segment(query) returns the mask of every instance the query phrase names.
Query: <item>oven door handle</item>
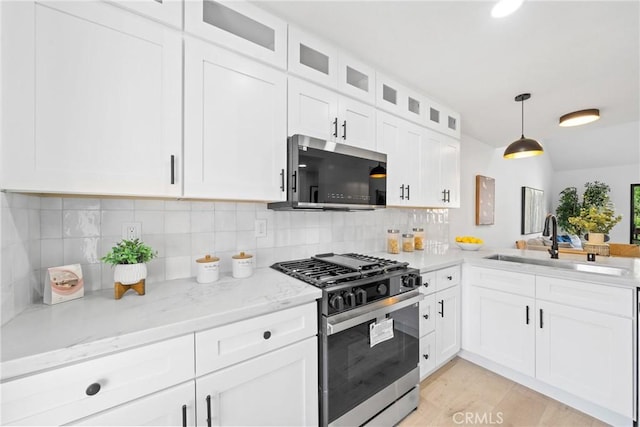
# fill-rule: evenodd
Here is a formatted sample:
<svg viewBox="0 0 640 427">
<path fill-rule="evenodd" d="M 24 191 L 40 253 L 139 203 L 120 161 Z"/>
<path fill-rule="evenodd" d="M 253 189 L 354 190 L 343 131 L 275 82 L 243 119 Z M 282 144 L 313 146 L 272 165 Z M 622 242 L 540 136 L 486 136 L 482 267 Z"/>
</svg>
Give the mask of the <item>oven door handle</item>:
<svg viewBox="0 0 640 427">
<path fill-rule="evenodd" d="M 386 298 L 364 306 L 342 313 L 333 316 L 326 319 L 326 336 L 335 334 L 357 325 L 369 319 L 381 317 L 385 315 L 399 310 L 417 303 L 424 299 L 424 295 L 417 290 L 413 290 L 396 296 Z"/>
</svg>

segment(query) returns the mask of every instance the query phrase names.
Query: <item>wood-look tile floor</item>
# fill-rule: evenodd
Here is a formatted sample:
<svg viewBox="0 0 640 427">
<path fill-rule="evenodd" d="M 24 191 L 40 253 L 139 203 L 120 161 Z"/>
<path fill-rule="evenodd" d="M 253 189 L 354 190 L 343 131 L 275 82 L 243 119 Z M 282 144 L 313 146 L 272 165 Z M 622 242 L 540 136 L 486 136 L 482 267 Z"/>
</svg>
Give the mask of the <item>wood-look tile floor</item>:
<svg viewBox="0 0 640 427">
<path fill-rule="evenodd" d="M 586 427 L 591 426 L 596 427 L 607 426 L 600 421 L 541 394 L 516 383 L 463 359 L 456 357 L 421 383 L 419 407 L 400 423 L 399 427 L 456 426 L 542 426 L 563 427 L 567 426 Z"/>
</svg>

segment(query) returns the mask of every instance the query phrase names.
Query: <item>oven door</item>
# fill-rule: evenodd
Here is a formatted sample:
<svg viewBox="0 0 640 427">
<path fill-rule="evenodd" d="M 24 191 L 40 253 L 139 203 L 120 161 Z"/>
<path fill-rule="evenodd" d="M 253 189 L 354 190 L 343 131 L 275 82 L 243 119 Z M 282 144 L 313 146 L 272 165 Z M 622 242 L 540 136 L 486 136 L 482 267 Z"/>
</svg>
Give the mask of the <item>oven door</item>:
<svg viewBox="0 0 640 427">
<path fill-rule="evenodd" d="M 323 319 L 320 343 L 321 359 L 321 425 L 361 425 L 414 387 L 419 381 L 419 376 L 410 377 L 409 383 L 400 387 L 396 383 L 417 368 L 419 361 L 419 312 L 418 303 L 424 296 L 415 290 L 386 299 Z M 362 404 L 376 394 L 387 395 L 387 397 Z M 386 392 L 378 393 L 388 388 Z M 401 383 L 408 383 L 406 379 Z"/>
</svg>

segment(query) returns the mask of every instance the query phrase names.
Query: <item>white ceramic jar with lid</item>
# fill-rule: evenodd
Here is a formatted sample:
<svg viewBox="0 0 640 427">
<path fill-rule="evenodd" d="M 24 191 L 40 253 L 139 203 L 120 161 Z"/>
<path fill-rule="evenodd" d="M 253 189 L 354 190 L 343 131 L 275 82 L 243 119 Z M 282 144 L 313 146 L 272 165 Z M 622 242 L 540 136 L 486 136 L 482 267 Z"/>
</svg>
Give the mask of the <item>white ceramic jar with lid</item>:
<svg viewBox="0 0 640 427">
<path fill-rule="evenodd" d="M 232 256 L 232 270 L 234 278 L 243 278 L 250 277 L 253 273 L 253 256 L 240 251 L 240 254 Z"/>
<path fill-rule="evenodd" d="M 197 276 L 196 278 L 198 283 L 211 283 L 217 281 L 219 277 L 219 258 L 210 256 L 208 254 L 203 257 L 196 260 L 197 266 Z"/>
</svg>

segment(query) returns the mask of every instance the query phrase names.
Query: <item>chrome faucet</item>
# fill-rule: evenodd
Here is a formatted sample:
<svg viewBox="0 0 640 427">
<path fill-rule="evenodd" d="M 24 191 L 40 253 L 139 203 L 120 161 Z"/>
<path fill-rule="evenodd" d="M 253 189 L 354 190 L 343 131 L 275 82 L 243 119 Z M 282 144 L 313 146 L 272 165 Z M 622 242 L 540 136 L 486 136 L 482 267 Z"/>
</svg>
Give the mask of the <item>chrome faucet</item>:
<svg viewBox="0 0 640 427">
<path fill-rule="evenodd" d="M 550 221 L 552 226 L 552 243 L 551 247 L 548 251 L 550 254 L 552 259 L 559 259 L 559 252 L 557 238 L 558 234 L 557 233 L 557 220 L 554 214 L 548 214 L 545 219 L 544 229 L 542 235 L 546 237 L 550 236 Z"/>
</svg>

